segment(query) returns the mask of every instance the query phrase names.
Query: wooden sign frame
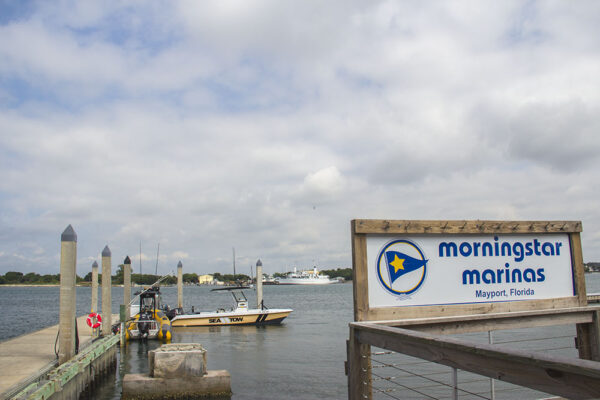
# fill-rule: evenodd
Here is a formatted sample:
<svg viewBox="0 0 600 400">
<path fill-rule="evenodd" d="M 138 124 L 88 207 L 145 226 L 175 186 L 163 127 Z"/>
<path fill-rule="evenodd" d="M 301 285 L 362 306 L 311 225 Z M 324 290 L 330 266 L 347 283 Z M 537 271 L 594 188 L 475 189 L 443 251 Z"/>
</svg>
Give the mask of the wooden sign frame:
<svg viewBox="0 0 600 400">
<path fill-rule="evenodd" d="M 356 219 L 351 221 L 353 276 L 354 321 L 373 321 L 465 315 L 482 314 L 501 312 L 522 311 L 585 306 L 587 302 L 582 251 L 580 233 L 582 229 L 582 221 L 530 221 L 430 220 L 382 220 Z M 408 307 L 369 307 L 368 278 L 367 235 L 388 235 L 392 236 L 416 234 L 472 235 L 493 234 L 544 234 L 555 233 L 568 234 L 571 251 L 571 262 L 575 296 L 548 299 L 526 300 L 507 302 L 496 302 Z"/>
</svg>

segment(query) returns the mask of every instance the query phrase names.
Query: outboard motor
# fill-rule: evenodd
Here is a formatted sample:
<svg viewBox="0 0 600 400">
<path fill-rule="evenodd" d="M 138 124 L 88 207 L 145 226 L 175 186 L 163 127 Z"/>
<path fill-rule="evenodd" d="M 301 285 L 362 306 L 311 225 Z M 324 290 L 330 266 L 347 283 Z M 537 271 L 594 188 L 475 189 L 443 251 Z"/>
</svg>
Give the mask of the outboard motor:
<svg viewBox="0 0 600 400">
<path fill-rule="evenodd" d="M 140 337 L 145 338 L 147 338 L 151 327 L 152 314 L 149 312 L 145 311 L 140 314 L 140 317 L 138 321 L 138 329 L 140 333 Z"/>
</svg>

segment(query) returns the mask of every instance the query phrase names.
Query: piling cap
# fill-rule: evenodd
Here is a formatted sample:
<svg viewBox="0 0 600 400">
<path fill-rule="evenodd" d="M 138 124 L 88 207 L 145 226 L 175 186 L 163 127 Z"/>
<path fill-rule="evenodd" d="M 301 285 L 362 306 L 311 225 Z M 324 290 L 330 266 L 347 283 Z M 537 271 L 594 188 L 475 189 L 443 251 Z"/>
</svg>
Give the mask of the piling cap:
<svg viewBox="0 0 600 400">
<path fill-rule="evenodd" d="M 131 260 L 130 260 L 129 256 L 126 256 L 125 261 L 124 259 L 124 264 L 129 264 L 129 265 L 131 264 Z"/>
<path fill-rule="evenodd" d="M 182 263 L 180 260 L 177 265 L 178 268 L 182 268 Z"/>
<path fill-rule="evenodd" d="M 77 236 L 72 226 L 69 224 L 67 228 L 64 231 L 61 236 L 61 241 L 66 242 L 77 242 Z"/>
<path fill-rule="evenodd" d="M 256 264 L 257 268 L 259 266 L 262 266 L 262 263 L 260 259 L 259 258 Z"/>
<path fill-rule="evenodd" d="M 92 265 L 92 268 L 98 268 L 98 265 L 96 261 L 94 261 Z"/>
<path fill-rule="evenodd" d="M 111 252 L 108 246 L 109 245 L 106 245 L 102 252 L 102 257 L 109 257 L 111 256 Z"/>
</svg>

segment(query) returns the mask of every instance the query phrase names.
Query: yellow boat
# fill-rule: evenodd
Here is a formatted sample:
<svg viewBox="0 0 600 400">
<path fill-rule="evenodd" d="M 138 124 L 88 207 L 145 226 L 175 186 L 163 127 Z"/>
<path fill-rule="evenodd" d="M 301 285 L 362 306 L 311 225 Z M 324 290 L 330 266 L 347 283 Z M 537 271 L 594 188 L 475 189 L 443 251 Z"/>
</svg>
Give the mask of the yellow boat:
<svg viewBox="0 0 600 400">
<path fill-rule="evenodd" d="M 171 322 L 165 313 L 160 308 L 160 292 L 159 287 L 153 286 L 139 294 L 140 300 L 139 311 L 130 320 L 126 322 L 125 328 L 126 339 L 160 339 L 171 340 Z"/>
<path fill-rule="evenodd" d="M 261 304 L 261 308 L 253 309 L 248 309 L 248 301 L 242 290 L 247 287 L 230 287 L 226 288 L 214 289 L 212 291 L 226 290 L 230 291 L 234 299 L 236 307 L 229 310 L 221 309 L 211 312 L 198 312 L 187 314 L 180 314 L 173 317 L 170 324 L 174 327 L 224 326 L 239 325 L 268 325 L 279 324 L 294 310 L 290 309 L 270 309 Z"/>
</svg>

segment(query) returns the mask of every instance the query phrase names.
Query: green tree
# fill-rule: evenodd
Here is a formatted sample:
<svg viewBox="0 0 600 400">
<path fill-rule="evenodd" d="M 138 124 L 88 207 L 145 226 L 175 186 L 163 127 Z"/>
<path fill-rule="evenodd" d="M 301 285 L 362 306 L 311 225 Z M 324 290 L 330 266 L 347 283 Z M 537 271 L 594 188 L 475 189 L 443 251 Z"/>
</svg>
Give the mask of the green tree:
<svg viewBox="0 0 600 400">
<path fill-rule="evenodd" d="M 111 280 L 112 284 L 123 284 L 124 282 L 124 266 L 125 265 L 121 264 L 119 265 L 115 275 L 111 277 Z"/>
<path fill-rule="evenodd" d="M 41 277 L 40 276 L 39 274 L 32 272 L 30 272 L 23 276 L 23 277 L 22 281 L 25 283 L 34 283 L 39 282 Z"/>
<path fill-rule="evenodd" d="M 320 271 L 322 274 L 327 275 L 331 278 L 335 278 L 340 277 L 344 278 L 346 280 L 352 280 L 352 269 L 350 268 L 338 268 L 335 270 L 324 270 Z"/>
<path fill-rule="evenodd" d="M 198 275 L 195 273 L 184 273 L 182 279 L 183 277 L 183 282 L 192 283 L 198 283 Z"/>
<path fill-rule="evenodd" d="M 4 277 L 7 283 L 11 284 L 12 283 L 21 283 L 23 280 L 23 273 L 20 272 L 10 271 L 4 275 Z"/>
<path fill-rule="evenodd" d="M 41 277 L 41 282 L 48 284 L 57 283 L 59 283 L 60 279 L 59 280 L 59 275 L 52 275 L 46 274 Z"/>
</svg>

